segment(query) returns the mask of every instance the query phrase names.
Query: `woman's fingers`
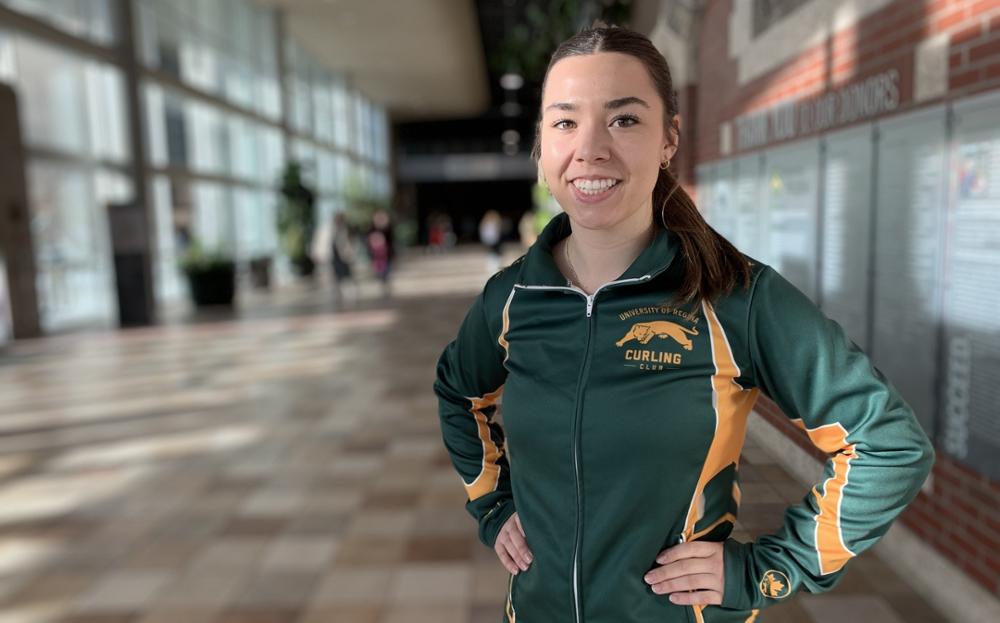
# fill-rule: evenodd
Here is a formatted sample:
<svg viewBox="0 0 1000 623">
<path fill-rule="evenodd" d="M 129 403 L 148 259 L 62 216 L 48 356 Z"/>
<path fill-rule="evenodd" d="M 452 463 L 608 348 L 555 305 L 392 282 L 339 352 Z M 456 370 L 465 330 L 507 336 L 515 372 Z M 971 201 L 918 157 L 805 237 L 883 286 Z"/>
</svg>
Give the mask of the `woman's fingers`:
<svg viewBox="0 0 1000 623">
<path fill-rule="evenodd" d="M 713 573 L 716 571 L 716 564 L 712 559 L 702 558 L 693 558 L 689 559 L 684 559 L 655 568 L 646 573 L 644 578 L 648 584 L 654 584 L 659 583 L 686 575 Z"/>
<path fill-rule="evenodd" d="M 499 559 L 508 572 L 515 575 L 519 572 L 518 566 L 517 565 L 507 552 L 506 547 L 498 540 L 495 546 L 495 550 Z"/>
<path fill-rule="evenodd" d="M 531 556 L 523 536 L 513 527 L 505 536 L 505 542 L 508 552 L 522 570 L 526 570 L 531 560 Z"/>
<path fill-rule="evenodd" d="M 657 583 L 652 585 L 653 592 L 659 594 L 666 594 L 681 591 L 698 591 L 702 590 L 717 591 L 721 591 L 721 586 L 716 574 L 704 573 L 698 574 L 686 575 L 669 580 Z"/>
<path fill-rule="evenodd" d="M 657 557 L 655 561 L 661 565 L 645 573 L 644 580 L 656 594 L 669 594 L 672 603 L 687 605 L 698 605 L 721 604 L 725 586 L 724 567 L 724 548 L 721 543 L 711 542 L 688 542 L 663 550 Z"/>
<path fill-rule="evenodd" d="M 522 537 L 526 537 L 525 533 L 521 524 L 520 519 L 517 513 L 514 513 L 513 516 L 515 520 L 518 529 Z"/>
<path fill-rule="evenodd" d="M 517 570 L 527 570 L 533 558 L 527 543 L 516 512 L 505 523 L 498 535 L 496 546 L 497 553 L 503 563 L 505 555 L 513 564 L 516 570 L 507 569 L 516 575 Z"/>
</svg>

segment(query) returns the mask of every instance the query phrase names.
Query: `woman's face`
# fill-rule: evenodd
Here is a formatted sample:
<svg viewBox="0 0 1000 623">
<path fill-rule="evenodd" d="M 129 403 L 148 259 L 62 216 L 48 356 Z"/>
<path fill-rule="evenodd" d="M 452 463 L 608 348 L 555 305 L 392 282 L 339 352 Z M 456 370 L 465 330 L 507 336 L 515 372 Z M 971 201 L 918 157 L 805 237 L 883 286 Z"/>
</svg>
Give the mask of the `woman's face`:
<svg viewBox="0 0 1000 623">
<path fill-rule="evenodd" d="M 662 101 L 641 61 L 629 55 L 618 53 L 598 53 L 590 55 L 567 57 L 557 62 L 550 70 L 543 95 L 540 140 L 540 166 L 554 197 L 571 218 L 573 225 L 596 230 L 606 230 L 642 228 L 651 220 L 651 198 L 661 161 L 671 157 L 676 149 L 670 145 L 664 127 L 664 109 Z"/>
</svg>

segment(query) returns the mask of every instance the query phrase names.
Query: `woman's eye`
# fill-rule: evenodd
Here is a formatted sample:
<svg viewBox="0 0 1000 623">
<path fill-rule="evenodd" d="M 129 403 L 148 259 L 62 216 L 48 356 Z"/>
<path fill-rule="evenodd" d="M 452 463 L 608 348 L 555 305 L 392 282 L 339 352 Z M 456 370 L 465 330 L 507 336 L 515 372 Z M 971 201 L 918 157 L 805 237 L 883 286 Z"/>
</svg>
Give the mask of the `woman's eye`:
<svg viewBox="0 0 1000 623">
<path fill-rule="evenodd" d="M 552 127 L 559 129 L 569 129 L 574 122 L 570 120 L 564 120 L 560 120 L 554 123 Z"/>
<path fill-rule="evenodd" d="M 631 115 L 624 115 L 617 117 L 613 120 L 612 125 L 619 124 L 617 127 L 631 127 L 639 122 L 638 118 Z"/>
</svg>

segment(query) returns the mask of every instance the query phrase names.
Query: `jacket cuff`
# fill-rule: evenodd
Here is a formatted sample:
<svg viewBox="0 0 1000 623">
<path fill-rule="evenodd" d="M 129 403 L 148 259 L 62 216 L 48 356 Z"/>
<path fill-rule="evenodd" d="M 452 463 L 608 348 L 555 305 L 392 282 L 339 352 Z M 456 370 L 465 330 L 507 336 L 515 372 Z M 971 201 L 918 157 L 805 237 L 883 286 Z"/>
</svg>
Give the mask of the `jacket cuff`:
<svg viewBox="0 0 1000 623">
<path fill-rule="evenodd" d="M 751 575 L 752 565 L 752 543 L 742 543 L 733 539 L 727 539 L 724 543 L 724 589 L 721 607 L 739 610 L 750 610 L 756 607 L 752 596 L 756 594 L 752 581 L 748 579 Z"/>
<path fill-rule="evenodd" d="M 479 523 L 479 537 L 481 542 L 488 547 L 492 549 L 494 547 L 499 531 L 504 524 L 515 511 L 515 507 L 513 498 L 507 498 L 500 501 L 490 512 L 485 515 Z"/>
</svg>

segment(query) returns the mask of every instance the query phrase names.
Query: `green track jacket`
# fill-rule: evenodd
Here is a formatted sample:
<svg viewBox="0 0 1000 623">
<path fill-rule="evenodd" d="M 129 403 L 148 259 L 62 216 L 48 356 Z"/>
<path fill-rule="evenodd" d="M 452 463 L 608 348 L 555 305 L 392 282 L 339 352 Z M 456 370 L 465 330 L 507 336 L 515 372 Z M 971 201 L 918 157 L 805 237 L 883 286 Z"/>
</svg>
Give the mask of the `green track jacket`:
<svg viewBox="0 0 1000 623">
<path fill-rule="evenodd" d="M 552 259 L 551 247 L 571 232 L 564 213 L 553 220 L 527 254 L 491 278 L 438 362 L 435 385 L 444 441 L 468 494 L 467 509 L 479 523 L 480 540 L 492 548 L 501 525 L 517 510 L 534 558 L 528 569 L 510 578 L 503 621 L 510 623 L 752 622 L 758 611 L 801 589 L 816 593 L 833 587 L 848 561 L 874 543 L 916 493 L 933 463 L 933 450 L 908 405 L 836 323 L 826 318 L 807 297 L 769 267 L 754 261 L 752 284 L 710 304 L 699 302 L 680 308 L 671 304 L 683 271 L 676 235 L 662 230 L 621 277 L 589 295 L 569 285 Z M 782 529 L 747 544 L 729 539 L 740 505 L 738 464 L 748 416 L 760 391 L 772 398 L 828 457 L 823 480 L 786 512 Z M 679 606 L 652 591 L 643 579 L 661 549 L 697 539 L 725 542 L 725 585 L 723 606 Z M 503 395 L 503 423 L 495 419 Z"/>
</svg>

